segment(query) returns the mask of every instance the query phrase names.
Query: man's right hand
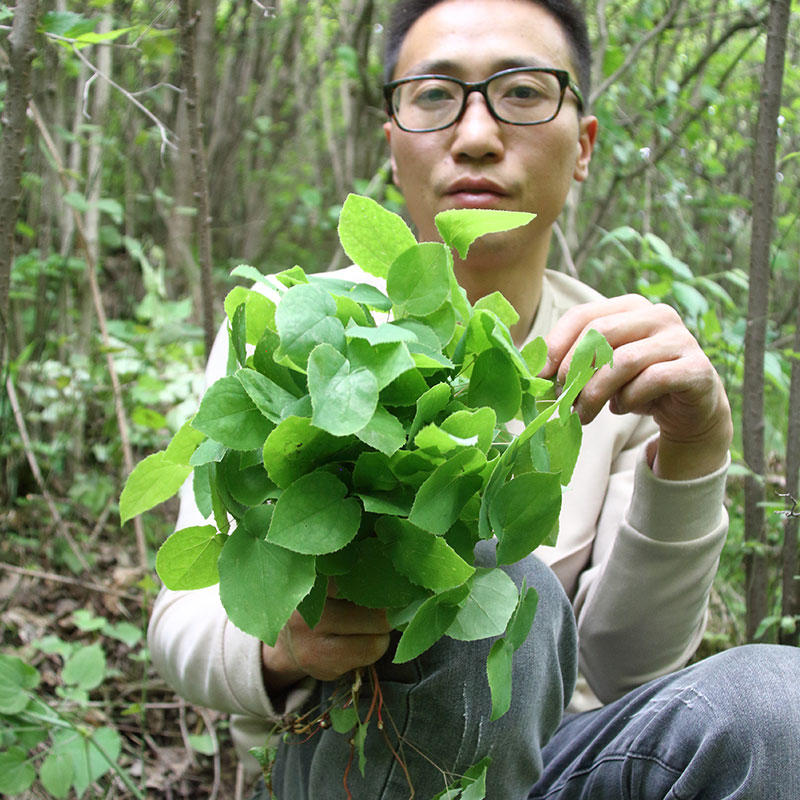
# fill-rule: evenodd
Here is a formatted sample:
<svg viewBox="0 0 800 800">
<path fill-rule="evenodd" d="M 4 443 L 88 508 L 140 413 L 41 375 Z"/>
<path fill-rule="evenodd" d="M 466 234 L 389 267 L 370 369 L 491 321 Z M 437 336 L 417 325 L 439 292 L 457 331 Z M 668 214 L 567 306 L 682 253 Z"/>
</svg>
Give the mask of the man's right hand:
<svg viewBox="0 0 800 800">
<path fill-rule="evenodd" d="M 265 685 L 268 691 L 279 691 L 307 676 L 324 681 L 331 681 L 356 668 L 372 664 L 382 656 L 389 646 L 391 626 L 387 622 L 385 610 L 365 608 L 335 597 L 335 589 L 331 584 L 320 621 L 312 630 L 296 610 L 282 630 L 274 647 L 262 644 L 262 660 Z"/>
</svg>

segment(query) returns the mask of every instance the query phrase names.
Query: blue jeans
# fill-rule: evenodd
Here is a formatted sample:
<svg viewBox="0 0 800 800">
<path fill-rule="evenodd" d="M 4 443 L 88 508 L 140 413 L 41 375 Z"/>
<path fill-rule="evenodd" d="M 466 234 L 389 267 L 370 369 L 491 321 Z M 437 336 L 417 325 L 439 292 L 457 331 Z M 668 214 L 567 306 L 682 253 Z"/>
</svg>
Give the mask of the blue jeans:
<svg viewBox="0 0 800 800">
<path fill-rule="evenodd" d="M 413 662 L 395 666 L 387 656 L 377 665 L 385 703 L 386 733 L 408 768 L 408 778 L 373 722 L 364 745 L 367 761 L 363 778 L 354 762 L 346 781 L 353 800 L 405 800 L 410 796 L 409 777 L 417 800 L 428 800 L 483 756 L 492 756 L 487 776 L 487 800 L 718 800 L 800 800 L 800 650 L 773 646 L 741 647 L 721 654 L 682 671 L 651 682 L 599 710 L 563 717 L 563 708 L 575 687 L 577 646 L 573 612 L 557 578 L 538 559 L 531 557 L 506 569 L 518 585 L 524 577 L 539 593 L 539 604 L 531 636 L 514 657 L 512 708 L 503 718 L 489 722 L 491 703 L 484 666 L 491 641 L 460 642 L 444 638 Z M 343 775 L 352 751 L 347 737 L 328 729 L 307 740 L 281 743 L 273 775 L 274 796 L 280 800 L 344 800 Z M 320 684 L 314 702 L 323 704 L 336 688 L 331 684 Z M 486 565 L 493 561 L 492 543 L 481 543 L 478 556 Z"/>
</svg>

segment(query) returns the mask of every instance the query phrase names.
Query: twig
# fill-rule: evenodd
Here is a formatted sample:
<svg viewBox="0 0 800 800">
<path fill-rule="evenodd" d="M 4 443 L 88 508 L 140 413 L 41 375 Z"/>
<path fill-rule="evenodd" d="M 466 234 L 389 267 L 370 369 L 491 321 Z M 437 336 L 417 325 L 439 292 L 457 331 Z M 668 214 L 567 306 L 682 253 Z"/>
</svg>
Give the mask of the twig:
<svg viewBox="0 0 800 800">
<path fill-rule="evenodd" d="M 43 580 L 49 580 L 70 585 L 78 586 L 89 590 L 111 595 L 134 601 L 139 602 L 142 598 L 127 592 L 98 584 L 52 573 L 29 569 L 9 564 L 5 562 L 0 562 L 0 569 L 4 569 L 10 572 Z"/>
<path fill-rule="evenodd" d="M 189 738 L 189 733 L 186 721 L 186 702 L 180 697 L 179 708 L 179 726 L 185 749 L 189 757 L 189 761 L 192 766 L 196 765 L 196 759 L 194 753 L 194 749 L 191 744 Z"/>
<path fill-rule="evenodd" d="M 113 351 L 108 331 L 104 306 L 96 275 L 96 265 L 87 241 L 86 233 L 82 218 L 75 208 L 72 208 L 72 214 L 81 247 L 86 258 L 88 280 L 102 340 L 105 350 L 107 368 L 111 385 L 125 468 L 129 475 L 134 467 L 132 450 L 129 437 L 127 418 L 123 402 L 121 386 L 112 355 Z M 29 110 L 52 158 L 57 167 L 59 178 L 66 187 L 66 171 L 59 153 L 35 102 L 32 99 L 29 103 Z M 149 569 L 145 536 L 140 516 L 133 519 L 137 545 L 138 557 L 141 568 L 145 570 Z"/>
<path fill-rule="evenodd" d="M 10 374 L 6 381 L 6 388 L 13 413 L 20 434 L 27 459 L 34 477 L 41 491 L 60 534 L 67 543 L 81 566 L 88 572 L 91 568 L 69 531 L 46 487 L 34 453 Z"/>
<path fill-rule="evenodd" d="M 214 778 L 211 792 L 208 800 L 216 800 L 219 793 L 221 782 L 221 763 L 219 742 L 211 715 L 207 709 L 200 707 L 196 707 L 196 710 L 202 718 L 206 728 L 212 741 L 213 749 L 213 758 Z"/>
<path fill-rule="evenodd" d="M 563 258 L 567 268 L 568 273 L 573 277 L 578 278 L 578 272 L 571 254 L 568 242 L 558 222 L 555 222 L 553 228 L 554 232 L 562 253 Z"/>
</svg>

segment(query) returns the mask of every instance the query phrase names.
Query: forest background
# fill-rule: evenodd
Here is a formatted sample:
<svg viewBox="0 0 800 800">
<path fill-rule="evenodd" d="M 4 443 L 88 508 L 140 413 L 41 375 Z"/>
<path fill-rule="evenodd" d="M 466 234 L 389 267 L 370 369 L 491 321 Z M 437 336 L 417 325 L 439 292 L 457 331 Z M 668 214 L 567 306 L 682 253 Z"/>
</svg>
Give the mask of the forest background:
<svg viewBox="0 0 800 800">
<path fill-rule="evenodd" d="M 335 233 L 339 210 L 348 191 L 365 194 L 402 213 L 403 199 L 391 184 L 384 138 L 380 61 L 389 0 L 186 0 L 168 3 L 146 0 L 18 0 L 16 7 L 0 2 L 0 352 L 3 358 L 0 422 L 0 602 L 3 653 L 30 665 L 24 673 L 0 661 L 0 793 L 27 796 L 242 797 L 247 787 L 230 751 L 225 717 L 186 704 L 169 691 L 149 665 L 143 631 L 155 591 L 154 552 L 171 530 L 175 507 L 169 504 L 121 528 L 118 513 L 119 490 L 135 462 L 161 447 L 196 407 L 208 339 L 220 324 L 232 267 L 245 263 L 271 273 L 298 264 L 311 273 L 345 265 Z M 716 365 L 729 391 L 737 430 L 727 499 L 732 525 L 712 597 L 711 620 L 699 656 L 753 639 L 797 644 L 797 508 L 800 441 L 800 158 L 800 3 L 743 0 L 597 0 L 585 3 L 594 47 L 593 107 L 602 127 L 589 182 L 574 189 L 556 232 L 550 263 L 611 295 L 632 291 L 675 305 Z M 27 706 L 4 701 L 3 684 L 23 687 Z"/>
</svg>

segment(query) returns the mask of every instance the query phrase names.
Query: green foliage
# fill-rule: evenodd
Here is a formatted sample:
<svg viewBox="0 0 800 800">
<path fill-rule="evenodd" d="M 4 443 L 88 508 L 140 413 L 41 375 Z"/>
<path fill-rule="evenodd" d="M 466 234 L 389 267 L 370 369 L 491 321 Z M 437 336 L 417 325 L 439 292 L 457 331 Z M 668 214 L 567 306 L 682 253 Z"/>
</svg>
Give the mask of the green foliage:
<svg viewBox="0 0 800 800">
<path fill-rule="evenodd" d="M 98 687 L 107 677 L 106 659 L 101 645 L 77 646 L 51 637 L 39 645 L 44 651 L 59 651 L 65 659 L 61 675 L 64 686 L 59 688 L 59 693 L 73 710 L 62 710 L 37 691 L 41 677 L 39 671 L 16 656 L 0 654 L 0 791 L 5 797 L 24 794 L 38 780 L 50 797 L 65 798 L 73 791 L 77 797 L 82 797 L 92 783 L 112 772 L 125 784 L 133 796 L 141 798 L 142 794 L 118 762 L 121 752 L 122 740 L 117 730 L 110 726 L 94 727 L 86 724 L 74 710 L 88 706 L 88 692 Z M 107 620 L 77 615 L 84 627 L 110 629 Z"/>
<path fill-rule="evenodd" d="M 416 657 L 444 634 L 468 640 L 503 635 L 514 616 L 512 640 L 503 639 L 487 665 L 497 717 L 509 700 L 511 654 L 525 636 L 533 614 L 514 614 L 525 598 L 500 568 L 475 569 L 471 550 L 479 538 L 497 537 L 499 564 L 518 562 L 556 532 L 564 470 L 570 473 L 580 444 L 580 427 L 571 425 L 570 406 L 583 384 L 611 355 L 603 337 L 587 337 L 576 351 L 562 399 L 545 400 L 552 383 L 536 379 L 528 364 L 541 361 L 540 346 L 526 358 L 514 347 L 506 324 L 516 318 L 508 302 L 496 295 L 472 310 L 453 279 L 451 246 L 467 247 L 477 236 L 526 224 L 532 215 L 448 211 L 440 227 L 446 243 L 408 244 L 407 230 L 401 220 L 367 199 L 349 197 L 338 227 L 350 255 L 386 278 L 388 297 L 346 282 L 310 277 L 295 267 L 272 280 L 275 312 L 249 328 L 247 294 L 228 306 L 233 373 L 211 385 L 189 427 L 181 430 L 166 450 L 144 459 L 131 475 L 119 503 L 125 520 L 172 494 L 200 460 L 221 506 L 216 519 L 231 515 L 238 525 L 231 535 L 210 525 L 177 531 L 158 552 L 157 568 L 166 585 L 174 589 L 210 585 L 219 574 L 221 599 L 233 623 L 273 645 L 290 614 L 301 604 L 311 619 L 318 618 L 327 577 L 334 574 L 340 595 L 365 606 L 386 607 L 402 632 L 395 658 L 398 663 Z M 528 427 L 510 446 L 504 423 L 523 417 Z M 418 376 L 401 401 L 392 387 L 410 375 Z M 195 456 L 213 442 L 223 456 L 212 462 Z M 391 322 L 373 317 L 389 303 Z M 446 316 L 454 321 L 443 328 L 437 322 Z"/>
</svg>

